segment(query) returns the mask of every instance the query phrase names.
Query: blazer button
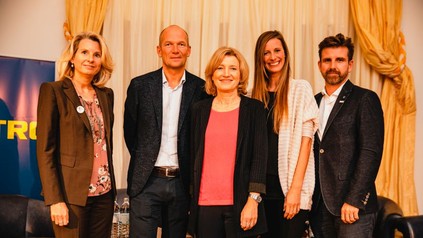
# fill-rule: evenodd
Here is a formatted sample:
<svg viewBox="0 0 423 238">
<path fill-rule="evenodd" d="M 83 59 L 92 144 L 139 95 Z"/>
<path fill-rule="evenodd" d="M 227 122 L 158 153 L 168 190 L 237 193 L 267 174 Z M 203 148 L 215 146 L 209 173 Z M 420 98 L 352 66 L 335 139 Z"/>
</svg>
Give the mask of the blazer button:
<svg viewBox="0 0 423 238">
<path fill-rule="evenodd" d="M 322 154 L 324 153 L 324 149 L 320 149 L 319 153 Z"/>
</svg>

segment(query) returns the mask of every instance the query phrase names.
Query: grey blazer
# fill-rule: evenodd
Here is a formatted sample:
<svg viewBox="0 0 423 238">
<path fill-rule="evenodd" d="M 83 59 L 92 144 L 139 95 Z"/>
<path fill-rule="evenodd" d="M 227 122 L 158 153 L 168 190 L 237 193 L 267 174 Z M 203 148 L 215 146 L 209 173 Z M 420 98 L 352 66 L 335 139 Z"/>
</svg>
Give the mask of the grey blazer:
<svg viewBox="0 0 423 238">
<path fill-rule="evenodd" d="M 322 199 L 331 213 L 336 216 L 340 216 L 340 209 L 345 202 L 360 209 L 360 214 L 364 214 L 376 212 L 378 207 L 376 190 L 374 182 L 376 178 L 380 164 L 382 155 L 384 138 L 384 128 L 383 113 L 380 101 L 376 93 L 372 91 L 354 85 L 348 80 L 341 91 L 330 114 L 321 141 L 316 132 L 315 138 L 314 149 L 316 164 L 316 188 L 313 197 L 313 208 Z M 320 93 L 315 96 L 318 106 L 324 95 Z"/>
<path fill-rule="evenodd" d="M 141 192 L 151 174 L 159 152 L 161 142 L 162 126 L 162 104 L 163 98 L 162 69 L 160 69 L 132 79 L 127 91 L 127 96 L 125 104 L 124 121 L 124 136 L 126 144 L 131 156 L 127 179 L 129 196 L 135 196 Z M 178 143 L 177 147 L 180 172 L 187 194 L 189 191 L 189 169 L 190 165 L 189 138 L 190 107 L 195 102 L 206 97 L 204 89 L 204 80 L 186 71 L 186 80 L 183 87 L 180 111 L 178 121 Z"/>
</svg>

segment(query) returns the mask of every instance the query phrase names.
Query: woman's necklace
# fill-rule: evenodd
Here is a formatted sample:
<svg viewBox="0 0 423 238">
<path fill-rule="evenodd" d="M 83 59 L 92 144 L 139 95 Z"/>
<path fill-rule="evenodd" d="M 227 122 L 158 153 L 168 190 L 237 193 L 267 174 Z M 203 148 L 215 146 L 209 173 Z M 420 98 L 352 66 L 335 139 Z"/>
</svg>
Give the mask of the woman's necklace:
<svg viewBox="0 0 423 238">
<path fill-rule="evenodd" d="M 95 90 L 92 88 L 88 88 L 85 90 L 81 89 L 81 88 L 74 85 L 74 87 L 76 91 L 78 96 L 80 97 L 85 101 L 89 102 L 93 102 L 94 100 Z"/>
</svg>

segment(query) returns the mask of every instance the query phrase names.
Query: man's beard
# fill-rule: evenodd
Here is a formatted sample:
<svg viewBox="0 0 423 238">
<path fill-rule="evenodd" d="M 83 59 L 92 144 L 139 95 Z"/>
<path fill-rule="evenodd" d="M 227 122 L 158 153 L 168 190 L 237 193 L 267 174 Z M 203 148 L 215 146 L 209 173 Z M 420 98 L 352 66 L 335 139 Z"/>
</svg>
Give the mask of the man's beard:
<svg viewBox="0 0 423 238">
<path fill-rule="evenodd" d="M 324 78 L 327 84 L 332 85 L 337 85 L 341 83 L 346 79 L 348 75 L 348 71 L 347 70 L 344 74 L 340 74 L 342 73 L 336 70 L 330 69 L 326 71 L 324 75 Z M 329 76 L 327 75 L 331 73 L 335 73 L 337 75 L 335 76 L 333 75 Z"/>
</svg>

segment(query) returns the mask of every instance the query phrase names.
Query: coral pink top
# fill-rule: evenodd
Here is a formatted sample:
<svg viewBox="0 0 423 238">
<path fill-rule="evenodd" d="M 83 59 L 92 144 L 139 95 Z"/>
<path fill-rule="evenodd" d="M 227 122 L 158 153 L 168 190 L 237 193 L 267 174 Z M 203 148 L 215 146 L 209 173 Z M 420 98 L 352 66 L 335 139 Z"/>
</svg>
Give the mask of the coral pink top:
<svg viewBox="0 0 423 238">
<path fill-rule="evenodd" d="M 212 108 L 206 131 L 205 138 L 204 158 L 201 179 L 198 204 L 203 206 L 222 205 L 233 205 L 233 189 L 234 173 L 236 154 L 236 149 L 238 129 L 239 108 L 226 112 L 216 112 Z"/>
</svg>

